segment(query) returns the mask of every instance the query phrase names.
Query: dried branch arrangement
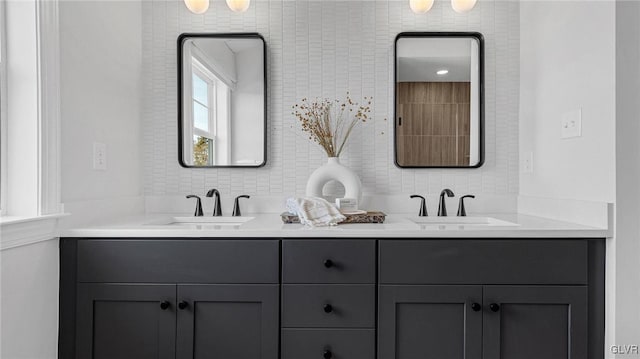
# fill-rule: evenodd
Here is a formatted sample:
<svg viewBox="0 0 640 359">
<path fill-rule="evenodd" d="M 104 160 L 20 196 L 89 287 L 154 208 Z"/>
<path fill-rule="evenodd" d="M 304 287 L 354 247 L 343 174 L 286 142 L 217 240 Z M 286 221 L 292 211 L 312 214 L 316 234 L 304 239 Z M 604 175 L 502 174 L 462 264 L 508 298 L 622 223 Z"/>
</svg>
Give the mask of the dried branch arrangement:
<svg viewBox="0 0 640 359">
<path fill-rule="evenodd" d="M 303 131 L 307 134 L 309 139 L 318 144 L 324 149 L 328 157 L 339 157 L 343 150 L 346 143 L 354 128 L 360 123 L 364 123 L 369 119 L 369 115 L 371 111 L 372 97 L 364 97 L 363 105 L 354 101 L 347 92 L 346 99 L 342 100 L 316 99 L 310 102 L 306 97 L 292 107 L 292 113 L 300 123 Z"/>
</svg>

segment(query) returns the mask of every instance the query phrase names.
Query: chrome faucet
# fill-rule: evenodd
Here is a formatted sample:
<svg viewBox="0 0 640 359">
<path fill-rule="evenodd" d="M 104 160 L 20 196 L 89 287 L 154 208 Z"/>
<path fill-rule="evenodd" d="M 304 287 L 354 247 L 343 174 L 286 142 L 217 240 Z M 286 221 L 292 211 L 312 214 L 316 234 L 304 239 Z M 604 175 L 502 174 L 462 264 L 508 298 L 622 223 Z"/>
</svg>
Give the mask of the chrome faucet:
<svg viewBox="0 0 640 359">
<path fill-rule="evenodd" d="M 444 189 L 440 194 L 439 201 L 438 214 L 436 215 L 441 216 L 447 216 L 447 212 L 445 198 L 445 194 L 449 197 L 454 197 L 454 193 L 449 189 Z"/>
<path fill-rule="evenodd" d="M 207 192 L 206 197 L 214 197 L 215 195 L 214 202 L 213 216 L 222 216 L 221 204 L 219 191 L 216 189 L 212 189 Z"/>
</svg>

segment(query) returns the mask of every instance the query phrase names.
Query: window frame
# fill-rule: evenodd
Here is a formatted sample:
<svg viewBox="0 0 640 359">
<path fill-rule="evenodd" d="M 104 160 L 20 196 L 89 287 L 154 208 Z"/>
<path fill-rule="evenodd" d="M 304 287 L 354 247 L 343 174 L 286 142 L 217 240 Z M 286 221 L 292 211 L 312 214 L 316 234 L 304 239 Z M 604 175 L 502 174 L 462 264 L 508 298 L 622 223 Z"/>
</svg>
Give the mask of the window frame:
<svg viewBox="0 0 640 359">
<path fill-rule="evenodd" d="M 190 120 L 193 133 L 195 135 L 213 140 L 215 142 L 216 137 L 218 104 L 217 99 L 218 84 L 219 80 L 210 72 L 206 68 L 195 56 L 192 56 L 192 74 L 196 75 L 206 82 L 207 86 L 207 91 L 208 103 L 206 107 L 208 111 L 208 131 L 203 130 L 195 126 L 195 120 L 194 115 L 193 102 L 201 103 L 196 100 L 192 91 L 191 96 L 192 104 Z"/>
<path fill-rule="evenodd" d="M 58 220 L 66 215 L 60 200 L 60 95 L 59 0 L 27 0 L 18 2 L 0 1 L 4 18 L 2 22 L 4 41 L 5 102 L 1 108 L 5 111 L 3 138 L 3 183 L 2 212 L 0 216 L 0 231 L 4 232 L 0 239 L 0 251 L 57 238 Z M 13 66 L 20 68 L 17 77 L 20 85 L 18 95 L 12 91 Z M 12 139 L 33 136 L 37 141 L 16 142 Z"/>
</svg>

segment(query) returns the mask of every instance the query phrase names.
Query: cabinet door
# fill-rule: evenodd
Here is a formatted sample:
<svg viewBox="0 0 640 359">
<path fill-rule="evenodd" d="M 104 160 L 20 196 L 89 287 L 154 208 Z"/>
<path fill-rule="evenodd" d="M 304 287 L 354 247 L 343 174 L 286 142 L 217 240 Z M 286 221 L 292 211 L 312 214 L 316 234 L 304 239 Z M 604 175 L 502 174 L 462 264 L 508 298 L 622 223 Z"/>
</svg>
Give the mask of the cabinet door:
<svg viewBox="0 0 640 359">
<path fill-rule="evenodd" d="M 279 320 L 279 285 L 178 285 L 178 294 L 177 355 L 177 359 L 277 359 L 278 355 Z"/>
<path fill-rule="evenodd" d="M 462 359 L 480 359 L 482 339 L 482 286 L 380 286 L 379 291 L 378 358 L 391 359 L 427 359 L 431 358 Z"/>
<path fill-rule="evenodd" d="M 176 285 L 82 284 L 78 284 L 76 359 L 171 359 L 175 357 L 175 329 L 176 325 L 175 306 Z"/>
<path fill-rule="evenodd" d="M 484 299 L 485 309 L 483 339 L 484 359 L 582 359 L 587 357 L 587 288 L 583 286 L 484 286 Z"/>
</svg>

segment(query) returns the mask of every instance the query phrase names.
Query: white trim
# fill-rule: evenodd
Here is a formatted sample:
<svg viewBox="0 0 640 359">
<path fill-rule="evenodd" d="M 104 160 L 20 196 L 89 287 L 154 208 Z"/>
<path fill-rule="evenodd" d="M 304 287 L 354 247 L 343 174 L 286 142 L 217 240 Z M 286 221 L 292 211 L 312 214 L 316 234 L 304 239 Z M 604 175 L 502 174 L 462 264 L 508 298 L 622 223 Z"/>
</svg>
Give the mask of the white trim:
<svg viewBox="0 0 640 359">
<path fill-rule="evenodd" d="M 4 218 L 2 223 L 0 223 L 0 231 L 2 234 L 0 241 L 0 251 L 54 239 L 58 237 L 57 231 L 59 218 L 66 216 L 66 214 L 57 214 L 44 216 L 27 218 Z"/>
<path fill-rule="evenodd" d="M 3 160 L 5 191 L 3 198 L 3 216 L 18 216 L 37 217 L 42 215 L 61 212 L 60 196 L 60 90 L 58 0 L 28 0 L 27 1 L 5 3 L 6 21 L 2 22 L 7 25 L 6 54 L 7 65 L 11 72 L 6 74 L 7 83 L 6 116 L 7 128 L 3 151 L 7 155 Z M 36 141 L 23 141 L 24 138 L 36 138 Z"/>
<path fill-rule="evenodd" d="M 40 196 L 38 213 L 42 215 L 61 212 L 60 195 L 61 190 L 60 159 L 60 86 L 58 0 L 37 1 L 39 65 L 39 86 L 40 108 L 39 114 L 40 134 L 40 175 L 39 182 Z"/>
<path fill-rule="evenodd" d="M 6 81 L 6 38 L 5 34 L 6 30 L 5 1 L 0 1 L 0 138 L 0 216 L 5 215 L 6 213 L 7 201 L 7 173 L 6 169 L 7 165 L 7 115 L 6 104 L 7 98 L 6 94 L 7 90 Z"/>
</svg>

